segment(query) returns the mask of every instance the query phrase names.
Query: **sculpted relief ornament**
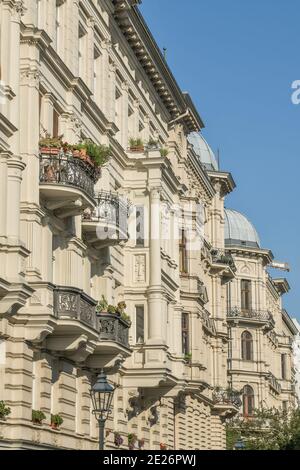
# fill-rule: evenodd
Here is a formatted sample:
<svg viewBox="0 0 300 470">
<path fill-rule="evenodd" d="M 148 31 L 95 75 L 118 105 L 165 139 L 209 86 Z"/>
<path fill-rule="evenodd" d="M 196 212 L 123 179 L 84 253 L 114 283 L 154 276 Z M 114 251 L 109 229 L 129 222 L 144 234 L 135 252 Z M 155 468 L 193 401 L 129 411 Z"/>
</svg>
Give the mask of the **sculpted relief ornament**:
<svg viewBox="0 0 300 470">
<path fill-rule="evenodd" d="M 135 258 L 135 282 L 138 283 L 142 283 L 146 282 L 146 262 L 145 255 L 136 255 Z"/>
</svg>

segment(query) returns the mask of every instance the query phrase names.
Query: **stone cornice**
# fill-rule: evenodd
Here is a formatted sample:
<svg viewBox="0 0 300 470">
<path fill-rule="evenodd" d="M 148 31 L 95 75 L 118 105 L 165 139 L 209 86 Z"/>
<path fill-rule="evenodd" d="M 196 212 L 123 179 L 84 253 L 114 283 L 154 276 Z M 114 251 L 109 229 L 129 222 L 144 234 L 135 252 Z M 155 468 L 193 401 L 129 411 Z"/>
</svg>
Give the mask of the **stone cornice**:
<svg viewBox="0 0 300 470">
<path fill-rule="evenodd" d="M 113 0 L 115 7 L 114 17 L 117 23 L 146 73 L 150 79 L 157 93 L 164 104 L 172 120 L 183 123 L 189 132 L 195 131 L 199 131 L 204 125 L 193 104 L 188 94 L 183 94 L 180 89 L 160 50 L 136 5 L 136 2 L 132 3 L 127 0 Z"/>
<path fill-rule="evenodd" d="M 269 250 L 265 250 L 258 248 L 254 248 L 239 246 L 230 246 L 226 245 L 225 250 L 237 256 L 244 257 L 259 257 L 263 258 L 266 264 L 267 265 L 271 263 L 274 257 L 272 252 Z"/>
<path fill-rule="evenodd" d="M 236 185 L 236 184 L 231 174 L 232 173 L 227 172 L 215 171 L 208 171 L 207 173 L 211 180 L 212 184 L 216 184 L 217 183 L 221 185 L 222 191 L 222 196 L 225 196 L 229 194 L 235 189 Z"/>
</svg>

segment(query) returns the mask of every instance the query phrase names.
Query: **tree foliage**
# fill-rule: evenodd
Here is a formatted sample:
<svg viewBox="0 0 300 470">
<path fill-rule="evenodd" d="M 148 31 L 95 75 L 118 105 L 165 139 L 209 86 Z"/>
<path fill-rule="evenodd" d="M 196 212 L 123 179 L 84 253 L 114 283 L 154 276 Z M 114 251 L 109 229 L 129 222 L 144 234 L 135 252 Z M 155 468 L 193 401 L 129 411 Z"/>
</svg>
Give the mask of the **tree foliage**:
<svg viewBox="0 0 300 470">
<path fill-rule="evenodd" d="M 294 409 L 287 411 L 278 410 L 274 408 L 266 409 L 256 410 L 251 418 L 238 417 L 234 418 L 227 423 L 227 449 L 230 450 L 234 449 L 236 443 L 241 440 L 244 444 L 244 450 L 300 450 L 300 409 Z"/>
</svg>

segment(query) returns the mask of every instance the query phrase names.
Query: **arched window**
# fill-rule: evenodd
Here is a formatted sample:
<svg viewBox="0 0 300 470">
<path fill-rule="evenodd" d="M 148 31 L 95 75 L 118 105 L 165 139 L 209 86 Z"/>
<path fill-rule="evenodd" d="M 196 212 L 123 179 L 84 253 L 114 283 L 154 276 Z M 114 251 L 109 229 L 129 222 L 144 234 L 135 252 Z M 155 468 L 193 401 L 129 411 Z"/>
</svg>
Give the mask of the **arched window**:
<svg viewBox="0 0 300 470">
<path fill-rule="evenodd" d="M 254 408 L 255 408 L 254 403 L 254 392 L 251 386 L 248 385 L 244 387 L 243 392 L 243 415 L 246 416 L 253 416 Z"/>
<path fill-rule="evenodd" d="M 241 338 L 242 355 L 242 359 L 245 360 L 253 360 L 253 339 L 251 333 L 247 331 L 244 331 Z"/>
</svg>

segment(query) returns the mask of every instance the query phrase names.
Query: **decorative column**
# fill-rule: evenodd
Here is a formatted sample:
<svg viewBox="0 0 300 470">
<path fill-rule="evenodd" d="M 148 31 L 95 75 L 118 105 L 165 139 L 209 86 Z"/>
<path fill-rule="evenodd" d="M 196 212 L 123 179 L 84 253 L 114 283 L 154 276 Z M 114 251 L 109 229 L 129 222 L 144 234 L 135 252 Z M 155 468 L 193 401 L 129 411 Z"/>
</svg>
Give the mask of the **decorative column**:
<svg viewBox="0 0 300 470">
<path fill-rule="evenodd" d="M 86 65 L 87 63 L 86 72 L 86 83 L 92 92 L 93 91 L 94 81 L 94 65 L 93 67 L 94 61 L 94 22 L 95 24 L 93 17 L 91 17 L 87 19 L 87 27 L 88 31 L 87 36 L 87 56 Z"/>
<path fill-rule="evenodd" d="M 108 87 L 109 85 L 106 102 L 107 104 L 107 118 L 108 118 L 110 122 L 115 123 L 115 117 L 116 119 L 115 112 L 116 114 L 115 104 L 116 98 L 115 100 L 116 86 L 116 66 L 113 62 L 109 64 L 109 72 Z"/>
<path fill-rule="evenodd" d="M 128 145 L 128 83 L 123 81 L 122 86 L 122 107 L 121 128 L 121 141 L 123 148 L 127 149 Z"/>
<path fill-rule="evenodd" d="M 162 338 L 162 333 L 164 317 L 164 308 L 162 304 L 161 279 L 161 257 L 160 246 L 161 242 L 160 237 L 160 188 L 152 188 L 150 191 L 150 244 L 149 248 L 150 262 L 150 285 L 148 291 L 148 325 L 149 329 L 148 334 L 148 344 L 164 344 L 166 340 Z"/>
<path fill-rule="evenodd" d="M 101 43 L 101 51 L 102 55 L 101 60 L 101 75 L 99 95 L 100 99 L 101 109 L 105 116 L 110 120 L 110 109 L 109 105 L 110 101 L 110 76 L 111 70 L 110 72 L 109 55 L 109 51 L 111 44 L 108 39 L 104 39 Z"/>
</svg>

